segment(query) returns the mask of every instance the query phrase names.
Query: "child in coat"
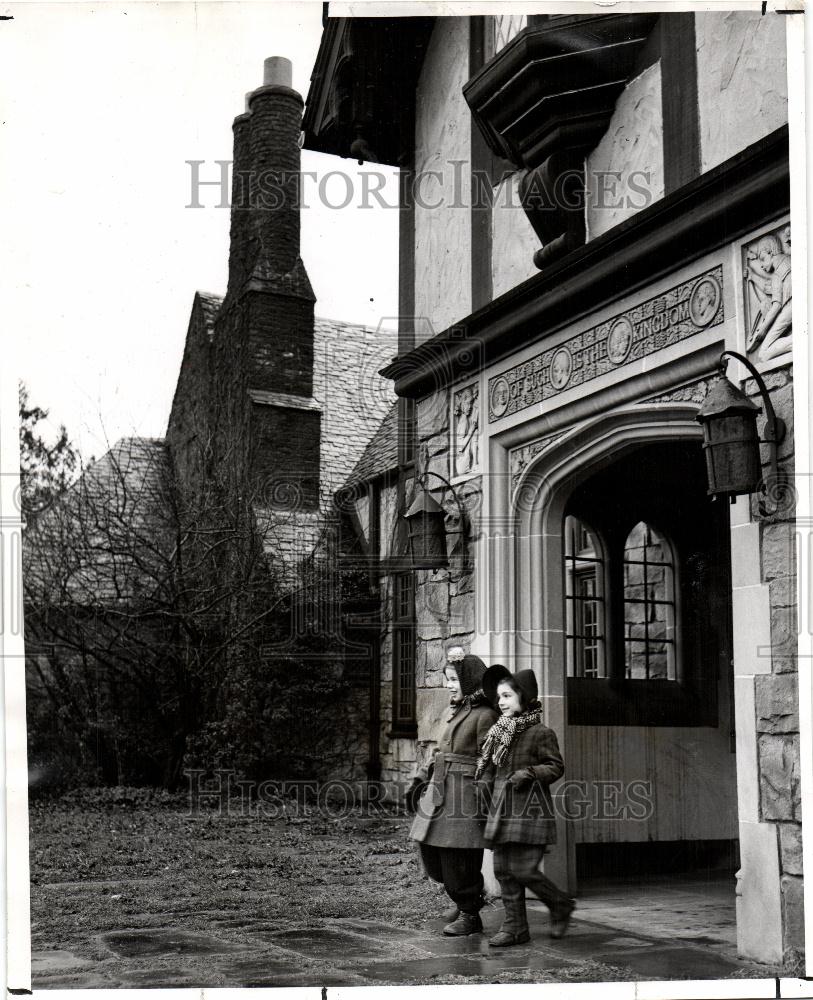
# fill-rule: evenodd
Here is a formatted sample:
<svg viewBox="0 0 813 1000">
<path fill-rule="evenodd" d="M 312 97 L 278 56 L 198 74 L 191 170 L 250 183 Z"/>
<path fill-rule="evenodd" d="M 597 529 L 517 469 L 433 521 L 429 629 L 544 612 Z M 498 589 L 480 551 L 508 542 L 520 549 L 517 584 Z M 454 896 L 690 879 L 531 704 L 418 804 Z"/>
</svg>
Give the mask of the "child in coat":
<svg viewBox="0 0 813 1000">
<path fill-rule="evenodd" d="M 530 940 L 525 903 L 525 889 L 529 889 L 549 907 L 551 919 L 551 937 L 561 938 L 566 930 L 576 903 L 538 869 L 548 846 L 556 842 L 556 828 L 549 786 L 563 775 L 564 765 L 554 732 L 542 724 L 536 679 L 532 670 L 526 669 L 512 675 L 505 667 L 495 666 L 488 670 L 484 679 L 485 694 L 498 706 L 501 716 L 486 736 L 476 770 L 476 780 L 490 790 L 490 802 L 484 837 L 487 845 L 493 849 L 495 875 L 500 883 L 505 914 L 501 930 L 488 941 L 491 946 L 500 947 L 524 943 Z"/>
<path fill-rule="evenodd" d="M 474 774 L 480 749 L 487 734 L 497 719 L 497 714 L 483 693 L 482 682 L 486 668 L 482 660 L 473 655 L 459 655 L 447 662 L 444 672 L 446 689 L 450 692 L 451 711 L 443 734 L 436 748 L 433 761 L 421 777 L 431 778 L 420 800 L 409 836 L 419 843 L 424 868 L 431 879 L 442 883 L 455 905 L 454 911 L 447 914 L 448 923 L 442 931 L 446 936 L 465 936 L 483 930 L 479 912 L 484 903 L 482 874 L 484 817 L 476 794 Z"/>
</svg>

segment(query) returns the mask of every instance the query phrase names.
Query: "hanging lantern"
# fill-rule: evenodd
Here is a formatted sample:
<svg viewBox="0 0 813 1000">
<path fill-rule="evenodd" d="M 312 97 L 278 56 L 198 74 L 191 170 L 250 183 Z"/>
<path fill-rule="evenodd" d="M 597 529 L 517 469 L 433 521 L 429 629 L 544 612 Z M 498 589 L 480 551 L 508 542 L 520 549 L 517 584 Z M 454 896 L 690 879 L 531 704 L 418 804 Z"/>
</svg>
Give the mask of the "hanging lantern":
<svg viewBox="0 0 813 1000">
<path fill-rule="evenodd" d="M 761 409 L 722 374 L 704 401 L 696 417 L 704 432 L 704 451 L 706 459 L 709 495 L 734 497 L 738 495 L 757 492 L 762 477 L 757 422 Z"/>
<path fill-rule="evenodd" d="M 445 513 L 443 509 L 427 490 L 420 488 L 414 501 L 404 516 L 408 529 L 411 569 L 438 569 L 447 567 L 448 561 L 446 546 Z"/>
</svg>

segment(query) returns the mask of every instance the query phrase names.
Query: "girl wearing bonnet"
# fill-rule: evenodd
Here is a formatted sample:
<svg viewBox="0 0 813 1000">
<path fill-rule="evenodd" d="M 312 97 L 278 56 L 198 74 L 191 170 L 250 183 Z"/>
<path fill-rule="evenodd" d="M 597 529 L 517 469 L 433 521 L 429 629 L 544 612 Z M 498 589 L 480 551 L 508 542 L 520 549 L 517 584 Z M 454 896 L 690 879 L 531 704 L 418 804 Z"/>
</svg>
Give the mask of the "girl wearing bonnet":
<svg viewBox="0 0 813 1000">
<path fill-rule="evenodd" d="M 538 869 L 548 846 L 556 842 L 556 829 L 550 786 L 563 775 L 564 766 L 555 733 L 543 724 L 536 679 L 533 670 L 525 669 L 512 674 L 503 665 L 493 665 L 486 673 L 483 682 L 486 695 L 499 709 L 500 717 L 486 735 L 476 769 L 476 779 L 490 789 L 490 802 L 484 837 L 494 856 L 494 874 L 500 883 L 505 917 L 500 931 L 488 941 L 492 947 L 502 947 L 525 943 L 530 938 L 525 905 L 525 890 L 530 889 L 550 910 L 550 937 L 561 938 L 566 930 L 576 903 Z"/>
<path fill-rule="evenodd" d="M 474 778 L 478 756 L 486 736 L 499 717 L 483 692 L 482 683 L 487 668 L 479 657 L 465 653 L 461 646 L 449 646 L 444 670 L 445 686 L 450 695 L 450 709 L 445 728 L 430 764 L 420 772 L 415 782 L 429 781 L 420 799 L 409 836 L 419 843 L 422 861 L 427 874 L 433 881 L 441 882 L 455 906 L 443 915 L 448 922 L 442 932 L 448 936 L 465 936 L 483 930 L 479 912 L 484 904 L 482 874 L 484 817 L 480 810 Z"/>
</svg>

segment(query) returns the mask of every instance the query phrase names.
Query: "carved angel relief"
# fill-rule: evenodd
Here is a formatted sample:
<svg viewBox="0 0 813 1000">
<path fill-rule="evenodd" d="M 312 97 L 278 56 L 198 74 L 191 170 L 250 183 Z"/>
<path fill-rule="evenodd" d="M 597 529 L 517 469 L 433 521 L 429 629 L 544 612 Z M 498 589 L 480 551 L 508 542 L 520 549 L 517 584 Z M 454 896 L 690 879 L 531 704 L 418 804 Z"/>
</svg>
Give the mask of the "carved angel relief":
<svg viewBox="0 0 813 1000">
<path fill-rule="evenodd" d="M 454 393 L 454 431 L 453 476 L 462 476 L 479 468 L 479 386 L 475 383 Z"/>
<path fill-rule="evenodd" d="M 792 344 L 791 236 L 789 222 L 743 247 L 743 277 L 745 285 L 746 351 L 752 360 L 763 362 L 772 360 L 790 352 Z"/>
</svg>

